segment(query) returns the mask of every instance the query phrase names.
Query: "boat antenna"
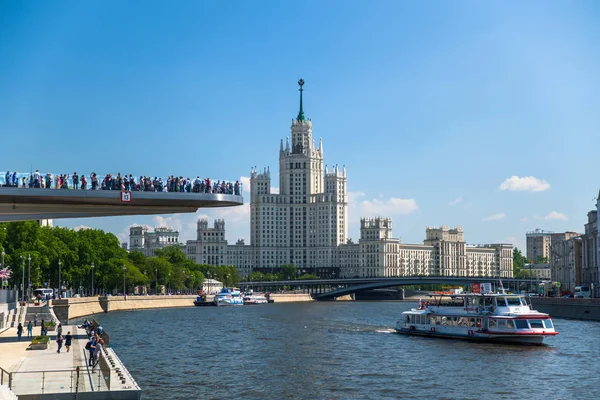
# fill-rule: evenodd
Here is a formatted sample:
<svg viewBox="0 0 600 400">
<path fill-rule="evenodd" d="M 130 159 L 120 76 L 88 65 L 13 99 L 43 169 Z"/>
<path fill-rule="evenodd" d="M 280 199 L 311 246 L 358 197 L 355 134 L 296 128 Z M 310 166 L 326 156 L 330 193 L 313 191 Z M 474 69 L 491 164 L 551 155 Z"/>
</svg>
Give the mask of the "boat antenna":
<svg viewBox="0 0 600 400">
<path fill-rule="evenodd" d="M 499 287 L 501 290 L 501 294 L 506 294 L 506 290 L 503 286 L 501 279 L 499 279 Z"/>
</svg>

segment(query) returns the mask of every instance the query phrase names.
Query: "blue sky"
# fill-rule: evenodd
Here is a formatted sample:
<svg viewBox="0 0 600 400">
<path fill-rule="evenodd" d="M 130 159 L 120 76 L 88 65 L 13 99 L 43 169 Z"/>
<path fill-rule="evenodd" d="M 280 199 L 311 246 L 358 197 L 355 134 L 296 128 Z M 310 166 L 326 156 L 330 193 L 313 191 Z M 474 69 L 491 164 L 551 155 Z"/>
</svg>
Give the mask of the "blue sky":
<svg viewBox="0 0 600 400">
<path fill-rule="evenodd" d="M 289 135 L 290 124 L 298 109 L 297 79 L 305 78 L 305 114 L 313 120 L 314 138 L 323 137 L 326 165 L 347 165 L 351 238 L 357 239 L 360 216 L 392 216 L 395 236 L 407 243 L 422 242 L 426 225 L 462 225 L 468 243 L 510 242 L 522 246 L 526 230 L 581 231 L 600 187 L 597 169 L 600 116 L 600 3 L 593 1 L 480 2 L 476 1 L 310 1 L 300 2 L 256 1 L 182 1 L 15 2 L 0 2 L 0 151 L 3 169 L 27 172 L 30 168 L 57 173 L 125 173 L 166 176 L 176 174 L 233 180 L 249 176 L 250 166 L 271 166 L 274 187 L 278 185 L 277 173 L 279 140 Z M 193 239 L 197 216 L 225 217 L 228 241 L 249 237 L 248 205 L 240 208 L 190 214 L 54 221 L 56 225 L 101 227 L 122 237 L 130 224 L 171 225 L 181 230 L 183 239 Z"/>
</svg>

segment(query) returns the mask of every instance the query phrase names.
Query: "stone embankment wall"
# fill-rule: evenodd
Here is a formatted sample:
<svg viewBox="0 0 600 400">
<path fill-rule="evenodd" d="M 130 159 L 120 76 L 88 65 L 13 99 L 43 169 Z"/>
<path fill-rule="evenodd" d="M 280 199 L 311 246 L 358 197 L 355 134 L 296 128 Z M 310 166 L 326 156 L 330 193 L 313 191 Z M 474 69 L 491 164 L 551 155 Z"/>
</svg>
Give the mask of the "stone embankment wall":
<svg viewBox="0 0 600 400">
<path fill-rule="evenodd" d="M 268 298 L 272 299 L 274 303 L 297 302 L 301 302 L 314 301 L 310 294 L 306 294 L 280 293 L 271 293 Z"/>
<path fill-rule="evenodd" d="M 56 315 L 59 320 L 64 321 L 94 314 L 107 312 L 159 308 L 184 307 L 191 307 L 196 297 L 195 295 L 175 295 L 171 296 L 128 296 L 126 299 L 122 296 L 101 297 L 79 298 L 73 298 L 57 300 L 52 301 L 53 308 Z"/>
<path fill-rule="evenodd" d="M 566 298 L 544 297 L 530 297 L 533 308 L 541 312 L 547 313 L 554 318 L 563 318 L 583 320 L 591 320 L 600 321 L 600 299 L 582 299 Z"/>
</svg>

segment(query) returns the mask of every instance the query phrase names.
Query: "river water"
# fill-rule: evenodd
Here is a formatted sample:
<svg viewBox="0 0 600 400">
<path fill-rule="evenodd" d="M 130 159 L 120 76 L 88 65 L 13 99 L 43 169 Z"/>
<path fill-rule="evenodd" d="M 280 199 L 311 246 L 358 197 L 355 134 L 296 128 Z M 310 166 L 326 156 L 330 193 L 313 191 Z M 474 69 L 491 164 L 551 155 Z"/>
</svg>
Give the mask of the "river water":
<svg viewBox="0 0 600 400">
<path fill-rule="evenodd" d="M 95 316 L 110 335 L 111 344 L 143 390 L 142 399 L 222 399 L 226 398 L 261 399 L 591 399 L 597 399 L 600 382 L 600 323 L 555 319 L 555 325 L 560 335 L 547 339 L 545 346 L 530 346 L 481 344 L 455 340 L 413 337 L 393 333 L 393 327 L 401 312 L 417 304 L 401 302 L 312 302 L 234 307 L 197 307 L 109 313 Z"/>
</svg>

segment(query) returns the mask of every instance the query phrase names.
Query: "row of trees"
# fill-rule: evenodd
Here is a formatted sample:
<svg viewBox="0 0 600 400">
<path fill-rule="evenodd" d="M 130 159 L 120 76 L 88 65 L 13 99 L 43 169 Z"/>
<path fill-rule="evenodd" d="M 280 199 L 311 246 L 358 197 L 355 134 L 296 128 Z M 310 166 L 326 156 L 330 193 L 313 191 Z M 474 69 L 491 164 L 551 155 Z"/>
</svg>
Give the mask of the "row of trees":
<svg viewBox="0 0 600 400">
<path fill-rule="evenodd" d="M 42 227 L 35 221 L 6 223 L 0 224 L 0 250 L 3 254 L 1 269 L 9 266 L 13 273 L 8 283 L 9 287 L 20 287 L 25 273 L 25 287 L 30 276 L 32 288 L 44 287 L 57 288 L 59 284 L 59 274 L 64 288 L 91 288 L 93 278 L 95 291 L 107 292 L 122 289 L 124 276 L 128 287 L 141 285 L 154 288 L 159 285 L 165 285 L 174 290 L 197 289 L 202 286 L 206 278 L 212 278 L 233 286 L 241 280 L 235 266 L 220 266 L 200 265 L 186 258 L 180 248 L 174 246 L 156 251 L 157 257 L 146 257 L 140 252 L 128 252 L 120 246 L 119 240 L 114 234 L 95 229 L 83 229 L 76 231 L 71 229 L 56 227 Z"/>
<path fill-rule="evenodd" d="M 535 260 L 530 260 L 524 256 L 520 249 L 515 247 L 513 250 L 513 276 L 516 278 L 530 278 L 531 271 L 527 269 L 527 264 L 545 264 L 549 262 L 547 257 L 539 257 Z"/>
</svg>

